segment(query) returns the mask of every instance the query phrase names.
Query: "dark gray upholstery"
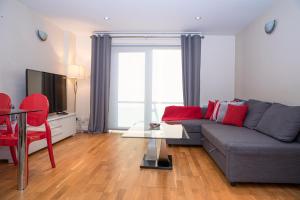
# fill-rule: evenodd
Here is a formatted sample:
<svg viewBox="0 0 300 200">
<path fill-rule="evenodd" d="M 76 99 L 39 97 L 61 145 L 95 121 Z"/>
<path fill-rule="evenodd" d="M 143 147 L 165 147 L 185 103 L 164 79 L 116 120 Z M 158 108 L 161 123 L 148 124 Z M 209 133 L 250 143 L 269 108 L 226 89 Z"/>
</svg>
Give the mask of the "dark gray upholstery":
<svg viewBox="0 0 300 200">
<path fill-rule="evenodd" d="M 272 104 L 268 102 L 264 102 L 256 100 L 251 99 L 246 103 L 248 106 L 248 112 L 246 118 L 244 122 L 244 126 L 248 128 L 252 129 L 256 128 L 257 124 L 258 124 L 262 117 L 265 112 Z"/>
<path fill-rule="evenodd" d="M 203 147 L 207 152 L 214 160 L 224 173 L 226 172 L 226 156 L 222 153 L 212 144 L 210 142 L 207 138 L 204 137 L 203 140 Z"/>
<path fill-rule="evenodd" d="M 300 131 L 298 131 L 293 141 L 289 143 L 280 141 L 274 138 L 255 130 L 244 127 L 239 127 L 224 125 L 208 120 L 187 120 L 182 122 L 190 137 L 190 139 L 173 140 L 167 140 L 167 144 L 194 145 L 202 145 L 203 147 L 224 173 L 227 178 L 230 182 L 245 182 L 268 183 L 291 183 L 300 184 Z M 272 120 L 277 118 L 277 115 L 272 118 L 267 118 L 272 123 L 280 123 L 284 127 L 288 127 L 285 123 L 293 121 L 289 116 L 281 121 Z M 280 115 L 285 116 L 284 112 Z M 282 129 L 279 127 L 277 131 Z"/>
<path fill-rule="evenodd" d="M 216 123 L 216 122 L 208 120 L 202 119 L 204 120 L 186 120 L 180 121 L 187 132 L 189 136 L 189 139 L 168 139 L 166 140 L 167 144 L 178 145 L 202 145 L 202 137 L 201 130 L 202 124 L 212 124 Z"/>
<path fill-rule="evenodd" d="M 295 147 L 300 149 L 300 145 L 296 143 L 287 143 L 279 141 L 273 138 L 266 135 L 260 133 L 254 130 L 251 130 L 247 128 L 233 126 L 218 124 L 204 124 L 202 127 L 202 135 L 206 138 L 224 154 L 226 154 L 230 146 L 234 144 L 242 144 L 246 149 L 248 145 L 249 146 L 255 146 L 258 148 L 263 147 L 267 148 L 271 148 L 274 150 L 275 147 L 281 149 L 286 147 L 290 148 L 291 147 Z"/>
<path fill-rule="evenodd" d="M 202 141 L 201 126 L 203 123 L 215 123 L 215 122 L 203 119 L 204 120 L 184 120 L 180 121 L 188 133 L 189 137 L 189 139 L 168 139 L 166 140 L 167 144 L 176 145 L 202 145 Z M 202 116 L 205 116 L 207 109 L 207 107 L 201 107 Z"/>
<path fill-rule="evenodd" d="M 298 135 L 295 141 L 299 143 L 300 143 L 300 133 L 298 133 Z"/>
<path fill-rule="evenodd" d="M 177 145 L 194 146 L 201 146 L 202 144 L 202 135 L 199 133 L 188 133 L 189 137 L 189 139 L 166 139 L 166 143 L 169 145 Z"/>
<path fill-rule="evenodd" d="M 226 157 L 226 163 L 228 163 L 226 170 L 226 175 L 230 182 L 248 182 L 271 183 L 293 183 L 300 184 L 300 158 L 299 160 L 300 153 L 300 147 L 299 143 L 286 144 L 280 147 L 274 146 L 260 146 L 248 144 L 246 148 L 243 144 L 235 144 L 230 146 L 228 150 L 228 154 Z"/>
<path fill-rule="evenodd" d="M 190 133 L 201 133 L 201 130 L 202 126 L 200 125 L 207 124 L 216 124 L 216 122 L 209 120 L 204 119 L 200 120 L 188 120 L 182 121 L 182 124 L 187 132 Z"/>
<path fill-rule="evenodd" d="M 204 117 L 205 116 L 207 111 L 207 107 L 201 107 L 201 112 L 203 119 Z"/>
<path fill-rule="evenodd" d="M 279 141 L 273 138 L 250 129 L 218 124 L 204 124 L 202 127 L 202 133 L 204 138 L 203 143 L 204 147 L 222 170 L 230 182 L 250 182 L 273 183 L 300 183 L 300 144 L 295 142 L 293 143 L 287 143 Z"/>
<path fill-rule="evenodd" d="M 282 141 L 289 142 L 290 142 L 294 141 L 298 134 L 300 129 L 300 106 L 286 106 L 281 104 L 275 103 L 265 112 L 265 113 L 255 129 L 263 133 Z"/>
</svg>

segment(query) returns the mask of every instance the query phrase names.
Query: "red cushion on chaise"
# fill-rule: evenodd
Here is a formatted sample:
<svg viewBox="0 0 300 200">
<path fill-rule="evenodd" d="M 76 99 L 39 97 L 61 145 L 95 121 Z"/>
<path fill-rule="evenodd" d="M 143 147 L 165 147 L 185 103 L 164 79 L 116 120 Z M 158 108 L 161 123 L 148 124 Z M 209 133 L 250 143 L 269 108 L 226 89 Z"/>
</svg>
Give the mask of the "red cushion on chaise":
<svg viewBox="0 0 300 200">
<path fill-rule="evenodd" d="M 162 117 L 162 121 L 175 121 L 182 120 L 197 119 L 201 119 L 202 117 L 201 108 L 198 106 L 168 106 L 167 108 L 166 106 L 164 113 Z"/>
</svg>

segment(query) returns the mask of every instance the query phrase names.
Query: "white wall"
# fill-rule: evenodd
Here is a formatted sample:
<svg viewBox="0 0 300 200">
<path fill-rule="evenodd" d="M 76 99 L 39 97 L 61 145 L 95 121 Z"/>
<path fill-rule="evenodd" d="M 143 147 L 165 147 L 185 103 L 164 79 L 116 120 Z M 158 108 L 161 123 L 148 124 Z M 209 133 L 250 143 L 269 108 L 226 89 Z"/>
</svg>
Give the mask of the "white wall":
<svg viewBox="0 0 300 200">
<path fill-rule="evenodd" d="M 245 29 L 240 32 L 236 38 L 236 97 L 248 99 L 251 98 L 293 105 L 300 105 L 300 78 L 299 80 L 300 71 L 300 0 L 275 0 L 272 6 L 262 16 L 258 18 Z M 278 25 L 272 35 L 265 34 L 264 29 L 264 24 L 268 21 L 274 19 L 278 19 Z"/>
<path fill-rule="evenodd" d="M 87 36 L 77 36 L 76 39 L 76 64 L 85 67 L 87 74 L 88 75 L 86 79 L 82 80 L 78 80 L 78 85 L 77 102 L 76 113 L 79 120 L 79 122 L 83 130 L 87 130 L 88 123 L 90 110 L 90 81 L 89 77 L 91 66 L 91 38 Z"/>
<path fill-rule="evenodd" d="M 201 104 L 205 106 L 210 99 L 230 100 L 234 98 L 235 56 L 235 36 L 227 36 L 207 35 L 202 42 L 202 53 L 201 60 L 202 58 L 201 73 Z M 80 80 L 79 85 L 77 104 L 77 115 L 82 120 L 83 128 L 86 128 L 89 116 L 89 111 L 90 101 L 89 97 L 90 83 L 90 79 Z M 91 47 L 91 40 L 89 37 L 77 36 L 76 39 L 77 56 L 76 61 L 77 64 L 85 66 L 88 71 L 90 71 Z M 168 45 L 170 42 L 173 44 L 175 41 L 167 41 Z M 118 43 L 123 42 L 119 40 Z M 179 40 L 178 44 L 180 44 Z"/>
<path fill-rule="evenodd" d="M 1 0 L 0 3 L 0 58 L 0 91 L 9 94 L 12 98 L 13 104 L 17 106 L 25 96 L 25 69 L 28 68 L 55 73 L 66 74 L 66 65 L 75 61 L 75 36 L 68 32 L 65 32 L 45 19 L 36 14 L 20 2 L 16 0 Z M 40 29 L 48 33 L 48 41 L 42 42 L 36 37 L 36 29 Z M 72 101 L 73 97 L 70 88 L 71 86 L 69 81 L 68 84 L 68 99 L 68 107 L 72 112 L 73 108 Z"/>
<path fill-rule="evenodd" d="M 212 99 L 225 100 L 232 100 L 234 97 L 234 89 L 235 67 L 235 36 L 220 36 L 207 35 L 202 42 L 201 67 L 201 105 L 207 105 L 208 101 Z"/>
</svg>

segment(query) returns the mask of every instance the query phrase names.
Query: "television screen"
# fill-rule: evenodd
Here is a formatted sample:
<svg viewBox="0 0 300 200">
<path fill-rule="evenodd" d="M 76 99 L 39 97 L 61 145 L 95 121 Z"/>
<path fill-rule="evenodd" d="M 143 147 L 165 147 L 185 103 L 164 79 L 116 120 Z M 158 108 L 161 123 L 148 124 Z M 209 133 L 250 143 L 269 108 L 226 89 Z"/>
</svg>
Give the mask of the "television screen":
<svg viewBox="0 0 300 200">
<path fill-rule="evenodd" d="M 26 71 L 26 94 L 27 96 L 35 93 L 39 93 L 43 94 L 48 97 L 49 103 L 49 111 L 50 113 L 57 112 L 62 112 L 66 110 L 67 108 L 67 99 L 66 76 L 44 72 L 28 69 Z"/>
</svg>

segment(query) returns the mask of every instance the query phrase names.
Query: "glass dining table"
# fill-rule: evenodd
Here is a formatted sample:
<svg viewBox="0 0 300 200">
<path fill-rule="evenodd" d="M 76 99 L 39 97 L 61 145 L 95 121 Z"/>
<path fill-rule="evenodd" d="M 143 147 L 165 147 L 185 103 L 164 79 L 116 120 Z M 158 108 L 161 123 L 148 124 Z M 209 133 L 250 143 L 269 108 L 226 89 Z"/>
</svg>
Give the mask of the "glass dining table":
<svg viewBox="0 0 300 200">
<path fill-rule="evenodd" d="M 17 116 L 18 130 L 18 145 L 17 152 L 18 156 L 17 177 L 17 189 L 20 190 L 24 190 L 26 187 L 28 183 L 28 178 L 27 171 L 28 173 L 27 166 L 28 168 L 26 156 L 28 150 L 27 147 L 27 135 L 26 137 L 27 129 L 27 114 L 33 112 L 38 112 L 42 110 L 22 110 L 18 109 L 6 110 L 0 109 L 0 116 Z"/>
</svg>

